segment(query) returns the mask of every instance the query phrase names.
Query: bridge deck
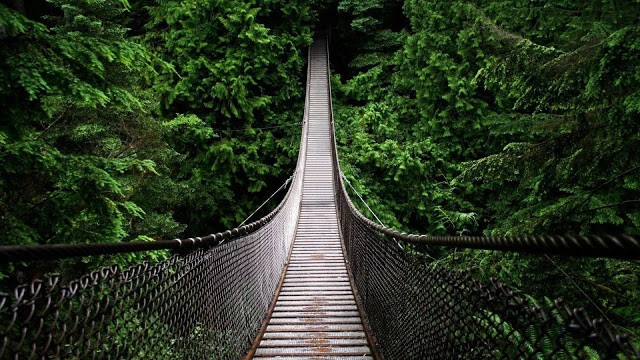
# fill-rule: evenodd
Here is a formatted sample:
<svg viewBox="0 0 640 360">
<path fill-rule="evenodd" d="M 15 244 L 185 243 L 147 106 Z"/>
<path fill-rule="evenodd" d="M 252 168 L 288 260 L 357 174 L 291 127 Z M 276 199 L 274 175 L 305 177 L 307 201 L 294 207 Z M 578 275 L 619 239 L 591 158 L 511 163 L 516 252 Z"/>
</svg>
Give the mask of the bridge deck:
<svg viewBox="0 0 640 360">
<path fill-rule="evenodd" d="M 300 217 L 288 267 L 272 314 L 255 354 L 255 358 L 266 359 L 281 357 L 288 359 L 372 359 L 371 352 L 347 271 L 339 234 L 334 194 L 329 111 L 329 100 L 326 42 L 318 39 L 312 46 L 310 53 L 309 116 L 308 142 Z"/>
</svg>

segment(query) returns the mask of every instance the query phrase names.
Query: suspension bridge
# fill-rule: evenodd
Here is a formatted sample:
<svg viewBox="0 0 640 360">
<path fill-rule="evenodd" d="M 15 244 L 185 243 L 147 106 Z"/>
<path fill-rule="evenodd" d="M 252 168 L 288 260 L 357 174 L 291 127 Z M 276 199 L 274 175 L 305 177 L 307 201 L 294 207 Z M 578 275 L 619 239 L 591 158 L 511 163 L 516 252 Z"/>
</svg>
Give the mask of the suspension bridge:
<svg viewBox="0 0 640 360">
<path fill-rule="evenodd" d="M 640 242 L 633 236 L 439 237 L 400 233 L 368 219 L 355 208 L 348 195 L 340 169 L 333 128 L 327 39 L 317 38 L 309 49 L 304 119 L 298 162 L 283 200 L 271 213 L 252 223 L 220 233 L 194 238 L 149 242 L 128 242 L 109 244 L 23 246 L 0 246 L 0 262 L 36 261 L 168 249 L 175 253 L 168 259 L 154 263 L 144 262 L 130 268 L 106 267 L 64 284 L 56 273 L 0 294 L 0 359 L 404 359 L 505 359 L 640 358 L 640 353 L 629 336 L 616 333 L 608 323 L 560 300 L 538 303 L 498 282 L 480 283 L 467 272 L 454 271 L 423 261 L 412 253 L 431 245 L 534 253 L 640 259 Z"/>
</svg>

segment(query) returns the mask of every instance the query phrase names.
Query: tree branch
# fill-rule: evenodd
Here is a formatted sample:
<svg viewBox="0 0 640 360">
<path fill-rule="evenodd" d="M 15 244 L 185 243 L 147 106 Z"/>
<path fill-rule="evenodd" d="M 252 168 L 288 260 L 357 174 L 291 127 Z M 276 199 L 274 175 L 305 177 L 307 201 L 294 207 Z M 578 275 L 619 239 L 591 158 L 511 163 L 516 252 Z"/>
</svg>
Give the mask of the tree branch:
<svg viewBox="0 0 640 360">
<path fill-rule="evenodd" d="M 609 208 L 623 205 L 635 203 L 640 203 L 640 199 L 636 199 L 638 200 L 630 200 L 624 201 L 617 203 L 610 204 L 589 209 L 580 211 L 579 213 L 589 212 L 607 208 Z"/>
</svg>

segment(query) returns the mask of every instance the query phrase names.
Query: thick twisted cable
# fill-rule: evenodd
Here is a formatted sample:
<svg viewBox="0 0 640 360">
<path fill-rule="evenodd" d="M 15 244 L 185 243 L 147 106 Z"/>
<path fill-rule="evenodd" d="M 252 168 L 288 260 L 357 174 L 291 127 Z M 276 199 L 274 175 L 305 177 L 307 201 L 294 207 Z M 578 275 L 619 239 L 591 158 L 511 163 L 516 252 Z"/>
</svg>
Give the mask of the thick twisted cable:
<svg viewBox="0 0 640 360">
<path fill-rule="evenodd" d="M 129 242 L 81 244 L 22 245 L 0 246 L 0 263 L 28 261 L 55 260 L 67 258 L 105 255 L 162 250 L 188 251 L 200 248 L 209 248 L 217 245 L 221 242 L 226 242 L 234 240 L 242 236 L 256 231 L 264 226 L 279 212 L 286 202 L 289 192 L 272 212 L 260 219 L 249 224 L 225 231 L 221 233 L 207 235 L 202 237 L 144 242 L 139 241 Z"/>
<path fill-rule="evenodd" d="M 560 235 L 528 236 L 433 236 L 403 233 L 383 226 L 362 215 L 351 202 L 347 195 L 343 194 L 347 198 L 351 212 L 367 226 L 389 236 L 405 242 L 419 245 L 509 251 L 592 257 L 606 257 L 628 259 L 640 259 L 640 241 L 637 236 L 627 235 L 588 235 L 582 236 Z"/>
<path fill-rule="evenodd" d="M 359 212 L 352 202 L 346 190 L 338 158 L 332 102 L 329 101 L 330 109 L 332 148 L 332 164 L 334 168 L 334 178 L 336 186 L 336 196 L 339 203 L 341 196 L 348 205 L 349 210 L 358 219 L 367 226 L 395 239 L 408 243 L 426 246 L 442 246 L 454 248 L 465 248 L 550 254 L 592 257 L 605 257 L 627 259 L 640 259 L 640 241 L 638 237 L 631 235 L 590 235 L 582 236 L 560 235 L 530 236 L 433 236 L 418 234 L 407 234 L 388 228 L 373 221 Z M 331 99 L 331 86 L 329 82 L 328 87 Z M 339 212 L 344 210 L 338 207 Z"/>
</svg>

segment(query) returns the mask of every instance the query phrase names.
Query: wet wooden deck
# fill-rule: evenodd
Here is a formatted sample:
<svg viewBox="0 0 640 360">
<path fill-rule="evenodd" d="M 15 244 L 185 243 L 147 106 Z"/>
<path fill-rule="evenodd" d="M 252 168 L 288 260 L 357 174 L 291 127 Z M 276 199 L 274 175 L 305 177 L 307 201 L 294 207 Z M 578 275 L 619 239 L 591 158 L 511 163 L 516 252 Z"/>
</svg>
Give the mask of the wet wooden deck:
<svg viewBox="0 0 640 360">
<path fill-rule="evenodd" d="M 309 73 L 308 146 L 303 184 L 302 206 L 296 235 L 286 273 L 267 326 L 259 339 L 259 344 L 253 356 L 257 359 L 373 359 L 372 354 L 348 274 L 339 233 L 334 195 L 333 174 L 331 154 L 331 135 L 326 41 L 316 40 L 310 50 Z"/>
</svg>

